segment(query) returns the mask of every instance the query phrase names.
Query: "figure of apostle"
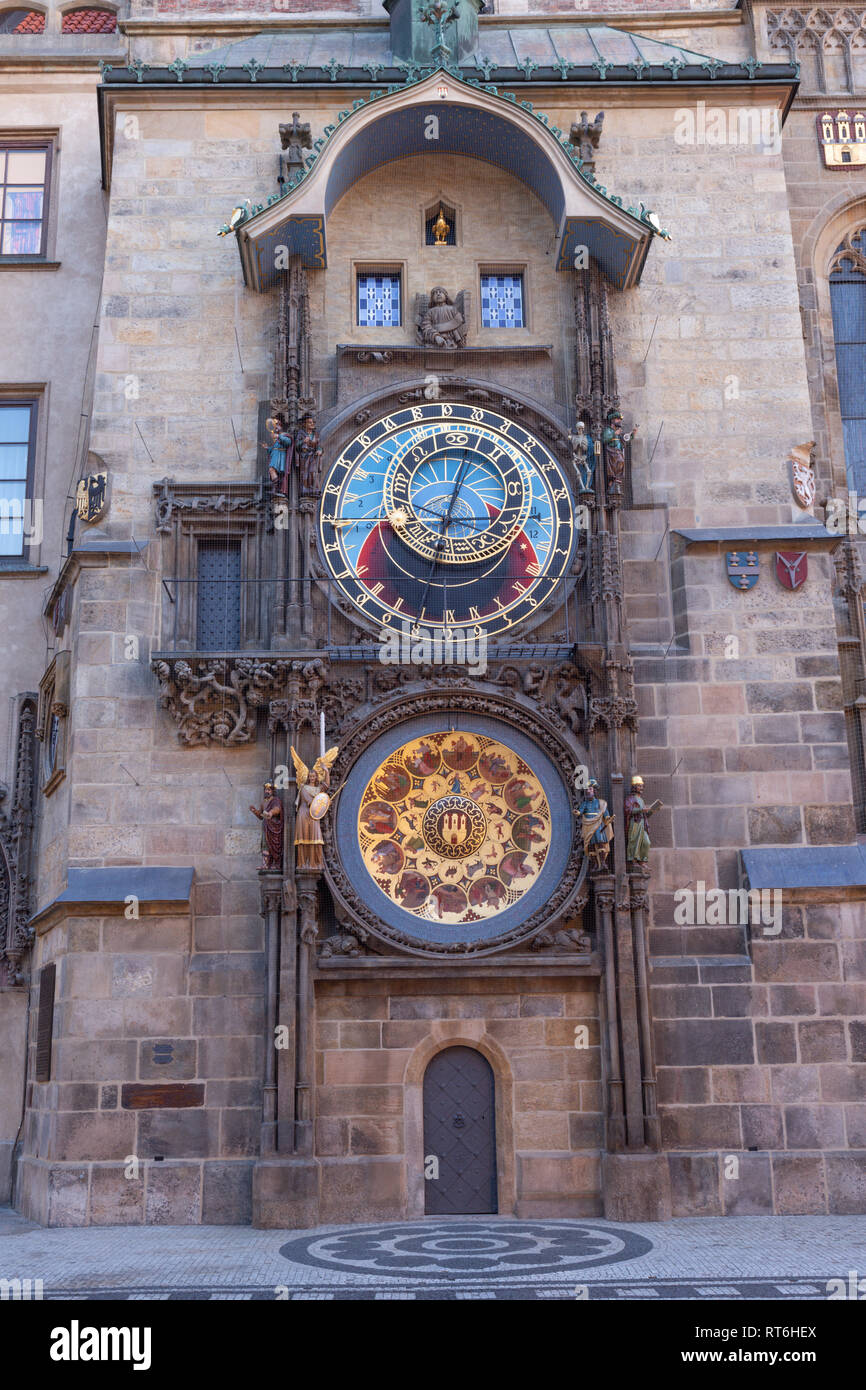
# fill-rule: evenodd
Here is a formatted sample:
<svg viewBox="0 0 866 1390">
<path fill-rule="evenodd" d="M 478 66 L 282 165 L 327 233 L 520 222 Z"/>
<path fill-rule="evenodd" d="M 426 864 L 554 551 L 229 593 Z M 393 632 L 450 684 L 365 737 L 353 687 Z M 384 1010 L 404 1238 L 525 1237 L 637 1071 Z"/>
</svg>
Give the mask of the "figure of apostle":
<svg viewBox="0 0 866 1390">
<path fill-rule="evenodd" d="M 282 870 L 283 848 L 283 826 L 284 818 L 282 805 L 273 784 L 269 782 L 264 785 L 264 796 L 262 804 L 258 807 L 251 804 L 249 810 L 262 822 L 261 845 L 261 869 L 265 871 L 278 871 Z"/>
<path fill-rule="evenodd" d="M 288 496 L 288 479 L 294 451 L 292 436 L 288 432 L 282 417 L 277 416 L 268 419 L 265 424 L 271 435 L 271 443 L 261 445 L 268 450 L 268 473 L 276 495 Z"/>
<path fill-rule="evenodd" d="M 465 343 L 466 325 L 462 314 L 453 302 L 444 288 L 439 286 L 432 289 L 426 309 L 422 313 L 418 327 L 419 336 L 425 345 L 447 348 L 459 348 Z"/>
<path fill-rule="evenodd" d="M 651 842 L 648 832 L 648 820 L 662 804 L 658 799 L 650 806 L 646 805 L 643 799 L 643 779 L 638 775 L 631 778 L 631 793 L 626 797 L 624 806 L 627 824 L 627 841 L 626 858 L 628 863 L 645 863 L 648 859 Z"/>
<path fill-rule="evenodd" d="M 301 492 L 306 495 L 314 495 L 318 490 L 319 460 L 323 451 L 319 443 L 319 438 L 316 428 L 315 416 L 308 412 L 303 418 L 295 436 L 294 444 L 300 475 Z"/>
<path fill-rule="evenodd" d="M 598 796 L 598 783 L 596 779 L 590 779 L 583 799 L 577 812 L 581 819 L 581 824 L 584 854 L 588 857 L 592 866 L 597 870 L 603 869 L 606 865 L 613 836 L 613 818 L 609 815 L 607 802 Z"/>
<path fill-rule="evenodd" d="M 292 746 L 291 753 L 295 769 L 298 789 L 297 793 L 294 843 L 296 852 L 296 867 L 301 870 L 314 870 L 323 868 L 323 837 L 320 823 L 329 808 L 330 769 L 338 754 L 340 748 L 334 746 L 316 760 L 311 773 Z"/>
<path fill-rule="evenodd" d="M 606 478 L 610 494 L 621 494 L 626 462 L 625 450 L 637 431 L 636 424 L 628 434 L 623 434 L 623 418 L 620 412 L 615 409 L 608 414 L 608 422 L 603 434 L 603 441 L 605 452 Z"/>
</svg>

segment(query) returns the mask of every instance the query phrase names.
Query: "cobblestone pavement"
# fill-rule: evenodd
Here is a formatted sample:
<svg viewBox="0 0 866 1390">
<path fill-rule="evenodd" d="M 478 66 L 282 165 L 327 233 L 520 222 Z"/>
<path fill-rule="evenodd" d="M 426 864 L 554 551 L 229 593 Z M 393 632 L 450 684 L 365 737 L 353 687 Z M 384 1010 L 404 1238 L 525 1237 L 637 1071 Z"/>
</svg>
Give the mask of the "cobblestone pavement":
<svg viewBox="0 0 866 1390">
<path fill-rule="evenodd" d="M 464 1299 L 745 1300 L 753 1299 L 826 1300 L 828 1280 L 866 1279 L 866 1216 L 685 1219 L 656 1224 L 620 1224 L 600 1220 L 521 1220 L 491 1217 L 459 1218 L 321 1228 L 303 1232 L 254 1230 L 247 1227 L 106 1227 L 43 1229 L 7 1209 L 0 1209 L 0 1279 L 42 1280 L 45 1299 L 420 1300 Z"/>
</svg>

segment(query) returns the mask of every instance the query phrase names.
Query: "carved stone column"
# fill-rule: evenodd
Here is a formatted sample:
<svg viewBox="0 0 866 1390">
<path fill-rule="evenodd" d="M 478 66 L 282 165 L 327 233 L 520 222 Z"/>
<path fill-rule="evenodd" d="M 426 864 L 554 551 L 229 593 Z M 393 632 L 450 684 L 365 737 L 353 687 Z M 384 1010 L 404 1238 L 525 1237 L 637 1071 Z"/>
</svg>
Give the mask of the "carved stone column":
<svg viewBox="0 0 866 1390">
<path fill-rule="evenodd" d="M 644 866 L 634 865 L 629 874 L 632 920 L 640 1022 L 644 1122 L 646 1142 L 653 1149 L 660 1148 L 660 1129 L 656 1101 L 656 1086 L 648 982 L 647 922 L 649 870 Z"/>
<path fill-rule="evenodd" d="M 265 924 L 266 984 L 262 1119 L 260 1152 L 263 1157 L 277 1153 L 277 1104 L 278 1088 L 276 1034 L 278 1018 L 280 908 L 282 893 L 282 873 L 260 871 L 262 910 Z"/>
<path fill-rule="evenodd" d="M 308 1155 L 313 1153 L 313 1130 L 314 1042 L 315 1012 L 313 982 L 315 947 L 318 931 L 318 886 L 320 870 L 302 870 L 296 874 L 299 910 L 297 1054 L 295 1153 Z"/>
<path fill-rule="evenodd" d="M 615 899 L 615 878 L 609 874 L 601 874 L 592 879 L 597 915 L 597 938 L 602 946 L 604 963 L 605 1016 L 607 1036 L 607 1061 L 608 1065 L 607 1088 L 607 1146 L 612 1151 L 618 1151 L 625 1147 L 625 1128 L 619 1030 L 613 926 L 613 911 Z"/>
</svg>

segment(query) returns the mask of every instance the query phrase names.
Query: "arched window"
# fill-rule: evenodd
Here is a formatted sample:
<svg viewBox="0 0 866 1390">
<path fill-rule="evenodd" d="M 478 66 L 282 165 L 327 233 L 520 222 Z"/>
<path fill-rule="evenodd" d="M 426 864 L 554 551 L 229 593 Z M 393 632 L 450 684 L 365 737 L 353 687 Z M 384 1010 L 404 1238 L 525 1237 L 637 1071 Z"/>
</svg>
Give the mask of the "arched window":
<svg viewBox="0 0 866 1390">
<path fill-rule="evenodd" d="M 64 12 L 62 19 L 62 33 L 112 33 L 116 31 L 117 23 L 117 16 L 115 12 L 107 9 L 92 7 L 81 7 Z"/>
<path fill-rule="evenodd" d="M 43 12 L 29 10 L 25 8 L 0 9 L 0 33 L 37 34 L 43 33 L 45 28 L 45 16 Z"/>
<path fill-rule="evenodd" d="M 846 463 L 849 487 L 860 495 L 866 494 L 866 225 L 849 234 L 837 249 L 831 262 L 829 276 L 840 408 L 843 426 Z"/>
</svg>

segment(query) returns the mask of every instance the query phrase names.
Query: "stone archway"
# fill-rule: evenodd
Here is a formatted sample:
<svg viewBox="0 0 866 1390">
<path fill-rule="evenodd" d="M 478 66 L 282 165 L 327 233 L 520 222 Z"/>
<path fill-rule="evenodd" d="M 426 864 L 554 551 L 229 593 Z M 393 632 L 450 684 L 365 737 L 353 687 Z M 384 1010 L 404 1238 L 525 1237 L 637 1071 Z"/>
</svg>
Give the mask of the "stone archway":
<svg viewBox="0 0 866 1390">
<path fill-rule="evenodd" d="M 412 1219 L 425 1216 L 426 1182 L 424 1174 L 424 1078 L 430 1063 L 437 1054 L 453 1048 L 467 1048 L 478 1052 L 490 1066 L 493 1080 L 494 1103 L 496 1191 L 496 1209 L 501 1216 L 515 1214 L 516 1182 L 514 1151 L 513 1080 L 506 1056 L 499 1044 L 487 1034 L 483 1020 L 461 1020 L 433 1022 L 431 1035 L 418 1045 L 408 1063 L 404 1083 L 404 1149 L 407 1167 L 407 1218 Z"/>
</svg>

